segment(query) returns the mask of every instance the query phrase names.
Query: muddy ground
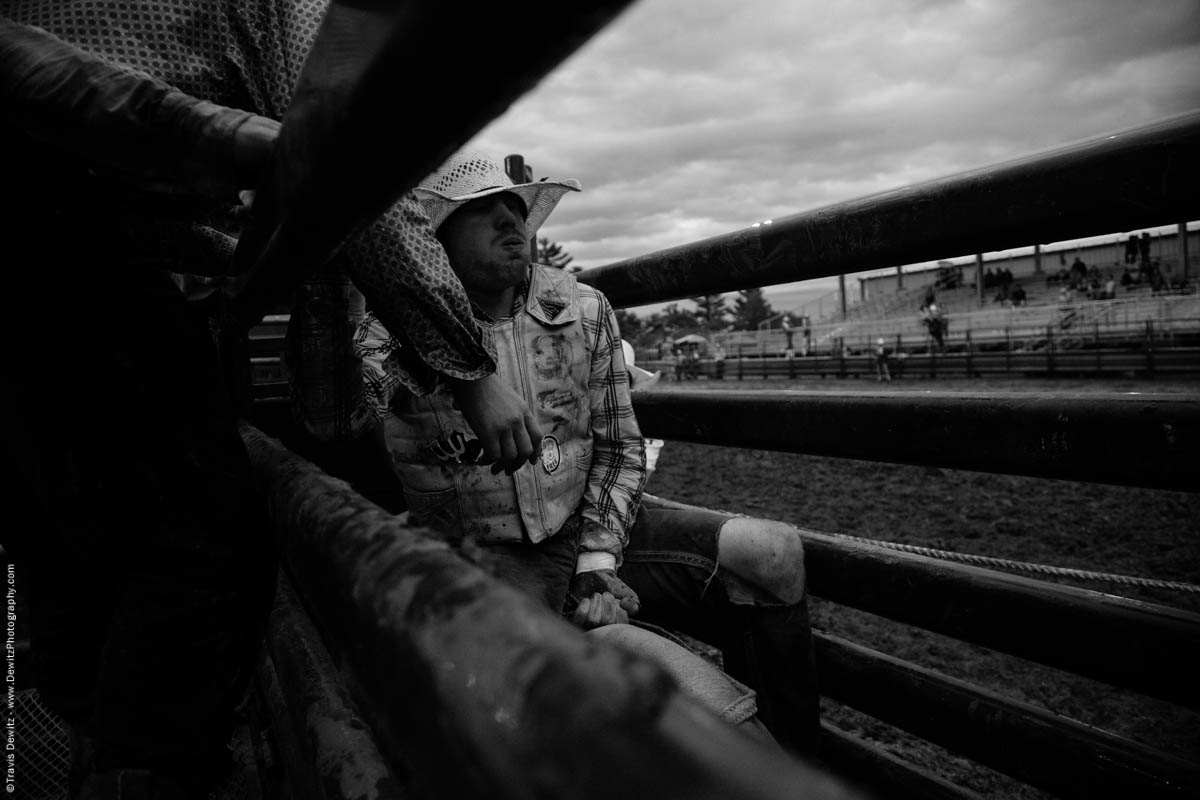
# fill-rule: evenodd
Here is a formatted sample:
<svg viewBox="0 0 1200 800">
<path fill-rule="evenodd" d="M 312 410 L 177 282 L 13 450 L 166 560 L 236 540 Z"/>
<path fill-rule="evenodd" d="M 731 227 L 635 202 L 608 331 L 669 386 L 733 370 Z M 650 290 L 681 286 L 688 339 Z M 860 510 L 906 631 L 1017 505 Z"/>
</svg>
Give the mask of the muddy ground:
<svg viewBox="0 0 1200 800">
<path fill-rule="evenodd" d="M 719 447 L 667 441 L 647 490 L 667 498 L 789 521 L 805 528 L 1000 558 L 1143 578 L 1200 584 L 1200 494 L 1163 491 Z M 1195 760 L 1200 760 L 1200 715 L 1025 661 L 812 598 L 814 626 L 1014 698 Z M 986 797 L 1043 798 L 1044 794 L 828 700 L 824 706 L 825 719 Z M 968 391 L 1159 392 L 1200 397 L 1200 380 L 1151 381 L 1132 378 L 1112 380 L 1077 379 L 897 381 L 886 388 L 903 391 Z M 875 391 L 878 383 L 852 379 L 756 380 L 661 382 L 646 391 L 743 390 L 785 390 L 805 392 Z M 1058 577 L 1050 580 L 1200 613 L 1200 593 Z M 1046 577 L 1014 570 L 1027 577 Z"/>
</svg>

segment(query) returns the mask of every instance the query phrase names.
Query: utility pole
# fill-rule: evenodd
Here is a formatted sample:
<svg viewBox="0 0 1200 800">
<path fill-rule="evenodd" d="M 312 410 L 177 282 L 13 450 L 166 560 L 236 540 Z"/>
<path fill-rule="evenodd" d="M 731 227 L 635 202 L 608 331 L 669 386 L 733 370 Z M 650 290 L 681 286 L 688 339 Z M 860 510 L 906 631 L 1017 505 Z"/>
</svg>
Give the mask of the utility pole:
<svg viewBox="0 0 1200 800">
<path fill-rule="evenodd" d="M 984 295 L 983 276 L 984 272 L 983 263 L 983 254 L 976 254 L 975 259 L 975 275 L 978 304 L 981 308 L 984 304 Z"/>
<path fill-rule="evenodd" d="M 1177 227 L 1179 242 L 1179 250 L 1182 264 L 1181 279 L 1186 285 L 1189 275 L 1189 250 L 1187 222 L 1180 222 Z"/>
</svg>

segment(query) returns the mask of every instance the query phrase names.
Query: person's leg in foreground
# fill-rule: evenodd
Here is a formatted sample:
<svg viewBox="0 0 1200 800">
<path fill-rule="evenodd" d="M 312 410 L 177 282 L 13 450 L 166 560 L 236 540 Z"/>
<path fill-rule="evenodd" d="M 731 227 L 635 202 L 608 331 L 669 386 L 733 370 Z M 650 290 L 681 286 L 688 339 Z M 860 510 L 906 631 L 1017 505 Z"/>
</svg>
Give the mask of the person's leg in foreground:
<svg viewBox="0 0 1200 800">
<path fill-rule="evenodd" d="M 679 504 L 646 494 L 619 575 L 638 595 L 642 602 L 641 620 L 693 636 L 722 650 L 725 671 L 757 692 L 759 718 L 784 747 L 799 755 L 816 755 L 819 738 L 819 707 L 807 604 L 802 542 L 797 529 L 785 523 L 742 516 Z"/>
</svg>

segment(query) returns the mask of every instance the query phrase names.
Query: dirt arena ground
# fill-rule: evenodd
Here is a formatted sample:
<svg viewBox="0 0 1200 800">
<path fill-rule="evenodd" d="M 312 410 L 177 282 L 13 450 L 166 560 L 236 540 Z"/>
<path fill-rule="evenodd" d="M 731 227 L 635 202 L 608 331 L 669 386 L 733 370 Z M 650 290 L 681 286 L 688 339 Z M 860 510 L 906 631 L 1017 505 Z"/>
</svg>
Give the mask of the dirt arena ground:
<svg viewBox="0 0 1200 800">
<path fill-rule="evenodd" d="M 1200 584 L 1200 495 L 1194 494 L 718 447 L 667 441 L 647 490 L 672 499 L 790 521 L 801 527 L 965 553 L 1135 577 Z M 812 598 L 814 626 L 1003 694 L 1195 760 L 1200 760 L 1200 716 L 1101 684 Z M 1041 798 L 1045 795 L 847 708 L 826 702 L 826 719 L 989 798 Z M 968 379 L 893 381 L 889 391 L 1002 392 L 1022 391 L 1171 393 L 1200 397 L 1200 380 Z M 646 391 L 743 390 L 785 390 L 803 392 L 859 392 L 879 389 L 874 381 L 843 379 L 790 381 L 758 379 L 659 383 Z M 1200 593 L 1056 577 L 1064 584 L 1200 612 Z"/>
</svg>

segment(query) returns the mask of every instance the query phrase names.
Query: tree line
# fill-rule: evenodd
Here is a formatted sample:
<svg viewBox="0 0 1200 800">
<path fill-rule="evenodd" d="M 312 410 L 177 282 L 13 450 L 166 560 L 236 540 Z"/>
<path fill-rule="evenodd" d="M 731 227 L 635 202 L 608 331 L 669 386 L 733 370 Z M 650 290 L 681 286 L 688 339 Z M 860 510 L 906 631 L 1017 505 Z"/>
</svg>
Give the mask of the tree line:
<svg viewBox="0 0 1200 800">
<path fill-rule="evenodd" d="M 738 291 L 731 299 L 720 293 L 700 296 L 684 301 L 695 304 L 693 308 L 682 307 L 679 303 L 671 303 L 658 312 L 643 317 L 625 309 L 617 309 L 616 314 L 623 337 L 636 346 L 654 346 L 666 338 L 674 338 L 691 333 L 710 334 L 715 332 L 735 330 L 756 330 L 760 323 L 778 316 L 760 287 Z M 560 244 L 539 236 L 538 243 L 538 259 L 541 263 L 571 272 L 579 272 L 580 268 L 571 264 L 573 258 Z M 798 327 L 800 320 L 789 314 L 784 316 L 790 324 Z"/>
</svg>

